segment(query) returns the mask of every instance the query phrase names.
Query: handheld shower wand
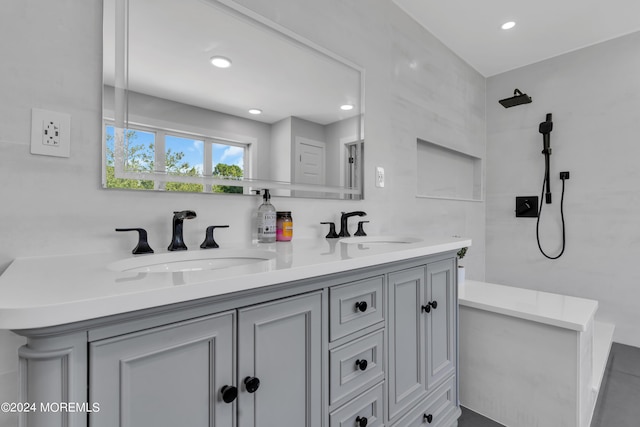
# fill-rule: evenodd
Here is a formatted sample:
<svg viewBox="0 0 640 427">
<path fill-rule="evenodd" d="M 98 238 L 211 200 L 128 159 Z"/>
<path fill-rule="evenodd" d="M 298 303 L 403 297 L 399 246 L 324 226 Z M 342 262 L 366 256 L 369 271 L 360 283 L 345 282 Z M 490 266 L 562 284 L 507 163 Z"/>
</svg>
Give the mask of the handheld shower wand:
<svg viewBox="0 0 640 427">
<path fill-rule="evenodd" d="M 550 145 L 550 134 L 553 128 L 552 116 L 551 112 L 546 115 L 546 121 L 539 124 L 539 131 L 543 136 L 543 148 L 542 152 L 545 156 L 545 175 L 546 187 L 545 200 L 547 204 L 552 204 L 552 197 L 550 189 L 550 182 L 549 178 L 550 172 L 550 156 L 552 152 Z"/>
</svg>

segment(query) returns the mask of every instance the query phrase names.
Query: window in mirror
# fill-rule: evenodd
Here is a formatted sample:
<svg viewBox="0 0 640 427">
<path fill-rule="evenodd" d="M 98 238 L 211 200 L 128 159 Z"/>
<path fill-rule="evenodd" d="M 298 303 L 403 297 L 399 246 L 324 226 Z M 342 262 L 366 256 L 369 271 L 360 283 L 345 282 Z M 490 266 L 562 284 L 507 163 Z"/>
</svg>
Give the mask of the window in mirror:
<svg viewBox="0 0 640 427">
<path fill-rule="evenodd" d="M 231 145 L 220 142 L 212 143 L 212 165 L 214 165 L 212 175 L 219 178 L 233 180 L 241 180 L 245 176 L 244 167 L 248 149 L 246 146 L 238 145 Z M 243 187 L 218 185 L 212 185 L 212 191 L 222 193 L 237 193 L 242 194 L 244 191 Z"/>
<path fill-rule="evenodd" d="M 124 130 L 124 154 L 125 168 L 130 171 L 137 172 L 150 172 L 154 170 L 155 133 L 132 128 Z M 106 151 L 106 188 L 137 189 L 145 190 L 154 189 L 154 180 L 142 180 L 118 178 L 115 177 L 115 127 L 111 124 L 106 124 L 105 129 Z"/>
<path fill-rule="evenodd" d="M 198 177 L 203 174 L 204 164 L 204 140 L 182 137 L 174 135 L 166 134 L 165 139 L 164 149 L 166 173 L 170 175 Z M 165 191 L 197 192 L 203 192 L 204 188 L 203 184 L 168 181 L 165 185 Z"/>
<path fill-rule="evenodd" d="M 141 173 L 155 172 L 149 180 L 115 178 L 115 127 L 111 122 L 105 125 L 106 157 L 106 187 L 110 188 L 172 191 L 185 192 L 243 193 L 247 191 L 242 186 L 196 183 L 192 178 L 211 176 L 215 178 L 234 181 L 250 178 L 250 173 L 246 167 L 249 154 L 249 145 L 205 137 L 197 137 L 172 131 L 144 126 L 130 127 L 124 130 L 123 168 L 128 172 Z M 180 177 L 185 179 L 172 179 L 172 177 Z"/>
</svg>

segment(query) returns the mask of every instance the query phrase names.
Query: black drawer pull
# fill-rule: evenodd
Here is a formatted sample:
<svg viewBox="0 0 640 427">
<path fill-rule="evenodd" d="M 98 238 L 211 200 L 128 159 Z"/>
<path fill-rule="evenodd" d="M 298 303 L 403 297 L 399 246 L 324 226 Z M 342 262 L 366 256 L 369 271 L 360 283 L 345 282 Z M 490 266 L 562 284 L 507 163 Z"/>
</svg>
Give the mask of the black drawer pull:
<svg viewBox="0 0 640 427">
<path fill-rule="evenodd" d="M 431 423 L 433 419 L 433 415 L 431 414 L 425 414 L 423 418 L 423 419 L 427 421 L 427 423 Z"/>
<path fill-rule="evenodd" d="M 356 302 L 355 305 L 356 310 L 361 311 L 359 312 L 364 312 L 366 311 L 368 307 L 367 302 L 363 301 L 359 301 L 361 302 Z"/>
<path fill-rule="evenodd" d="M 363 359 L 357 359 L 355 363 L 358 368 L 362 371 L 366 370 L 368 364 L 367 360 Z"/>
<path fill-rule="evenodd" d="M 359 415 L 356 419 L 356 423 L 358 427 L 366 427 L 368 423 L 368 419 L 365 417 L 359 417 Z"/>
</svg>

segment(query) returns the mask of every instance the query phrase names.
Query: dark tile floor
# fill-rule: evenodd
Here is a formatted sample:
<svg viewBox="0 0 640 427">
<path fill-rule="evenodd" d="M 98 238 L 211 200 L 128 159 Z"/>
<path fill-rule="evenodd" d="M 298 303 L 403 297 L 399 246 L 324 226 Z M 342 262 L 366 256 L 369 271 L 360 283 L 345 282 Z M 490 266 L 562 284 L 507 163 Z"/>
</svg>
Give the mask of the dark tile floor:
<svg viewBox="0 0 640 427">
<path fill-rule="evenodd" d="M 462 407 L 462 414 L 458 421 L 458 427 L 502 427 L 503 425 L 496 422 L 474 412 L 466 408 Z"/>
<path fill-rule="evenodd" d="M 592 420 L 591 427 L 640 427 L 640 348 L 614 343 L 611 350 Z M 458 427 L 502 427 L 502 425 L 480 415 L 466 408 L 462 408 L 462 415 L 458 422 Z"/>
</svg>

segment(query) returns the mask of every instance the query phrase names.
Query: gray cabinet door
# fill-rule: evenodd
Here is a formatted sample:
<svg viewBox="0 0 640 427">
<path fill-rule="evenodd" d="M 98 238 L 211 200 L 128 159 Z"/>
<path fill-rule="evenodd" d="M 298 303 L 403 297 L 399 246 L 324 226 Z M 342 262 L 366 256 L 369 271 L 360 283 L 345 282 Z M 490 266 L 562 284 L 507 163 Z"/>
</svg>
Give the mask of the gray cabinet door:
<svg viewBox="0 0 640 427">
<path fill-rule="evenodd" d="M 90 344 L 90 402 L 100 403 L 100 411 L 90 414 L 90 427 L 172 427 L 186 425 L 193 427 L 233 427 L 235 415 L 235 403 L 224 403 L 221 393 L 222 386 L 235 384 L 234 353 L 234 311 L 165 326 L 95 342 Z"/>
<path fill-rule="evenodd" d="M 413 403 L 426 396 L 425 352 L 426 350 L 425 315 L 422 311 L 422 306 L 426 300 L 425 267 L 418 267 L 389 274 L 388 279 L 388 374 L 388 416 L 391 421 L 398 416 Z"/>
<path fill-rule="evenodd" d="M 322 304 L 321 293 L 317 292 L 245 308 L 238 311 L 238 381 L 240 385 L 238 399 L 238 427 L 320 427 L 322 422 L 321 347 L 322 332 L 321 319 L 321 310 Z M 255 378 L 259 379 L 259 388 L 251 393 L 245 382 Z"/>
<path fill-rule="evenodd" d="M 432 308 L 430 312 L 426 317 L 427 321 L 427 388 L 430 390 L 454 372 L 455 366 L 455 350 L 454 346 L 455 334 L 455 310 L 456 300 L 453 274 L 455 270 L 454 259 L 449 259 L 427 264 L 427 281 L 428 299 L 432 306 L 437 303 L 436 308 Z"/>
</svg>

